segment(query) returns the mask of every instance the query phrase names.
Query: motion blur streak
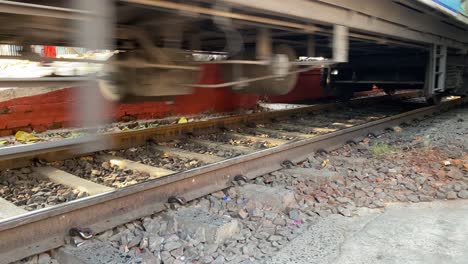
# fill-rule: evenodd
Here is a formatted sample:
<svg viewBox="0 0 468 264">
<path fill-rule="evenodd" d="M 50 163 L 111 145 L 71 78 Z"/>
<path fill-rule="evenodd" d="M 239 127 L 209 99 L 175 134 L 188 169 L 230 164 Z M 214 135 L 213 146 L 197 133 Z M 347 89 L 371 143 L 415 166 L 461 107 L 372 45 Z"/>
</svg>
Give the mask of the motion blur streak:
<svg viewBox="0 0 468 264">
<path fill-rule="evenodd" d="M 74 8 L 92 13 L 85 21 L 76 21 L 74 26 L 78 28 L 75 41 L 77 47 L 83 47 L 90 50 L 105 49 L 113 49 L 114 21 L 115 13 L 113 0 L 74 0 L 72 4 Z M 89 129 L 88 132 L 94 135 L 97 131 L 97 127 L 105 123 L 109 110 L 100 93 L 94 76 L 90 76 L 90 79 L 85 83 L 79 84 L 80 89 L 77 90 L 77 94 L 75 95 L 78 100 L 74 110 L 75 116 L 75 125 L 79 127 L 85 127 Z"/>
</svg>

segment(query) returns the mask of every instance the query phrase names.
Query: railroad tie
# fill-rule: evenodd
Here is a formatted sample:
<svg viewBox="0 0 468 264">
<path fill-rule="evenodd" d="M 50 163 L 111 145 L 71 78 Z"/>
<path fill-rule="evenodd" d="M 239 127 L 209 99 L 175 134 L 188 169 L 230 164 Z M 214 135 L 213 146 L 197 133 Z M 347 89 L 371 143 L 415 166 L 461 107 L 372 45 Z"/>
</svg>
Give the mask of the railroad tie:
<svg viewBox="0 0 468 264">
<path fill-rule="evenodd" d="M 230 132 L 226 133 L 229 136 L 236 138 L 248 140 L 255 142 L 260 142 L 265 141 L 270 143 L 274 145 L 282 145 L 287 143 L 290 141 L 286 140 L 273 138 L 254 136 L 241 134 L 237 133 Z"/>
<path fill-rule="evenodd" d="M 218 162 L 224 159 L 224 158 L 217 156 L 191 152 L 182 150 L 175 148 L 163 146 L 157 146 L 153 147 L 153 148 L 162 152 L 185 158 L 198 160 L 201 161 L 205 163 L 213 163 Z"/>
<path fill-rule="evenodd" d="M 62 170 L 52 167 L 39 167 L 34 169 L 38 173 L 43 176 L 47 178 L 51 181 L 80 191 L 85 192 L 91 195 L 107 192 L 114 190 L 114 188 L 109 187 L 99 184 L 93 182 L 79 177 Z"/>
<path fill-rule="evenodd" d="M 251 153 L 256 151 L 255 149 L 244 146 L 240 146 L 225 144 L 222 143 L 199 139 L 188 139 L 189 142 L 206 147 L 206 148 L 215 149 L 226 151 L 233 151 L 245 154 Z"/>
<path fill-rule="evenodd" d="M 17 216 L 27 212 L 27 211 L 2 198 L 0 196 L 0 219 L 5 219 L 11 217 Z"/>
<path fill-rule="evenodd" d="M 151 177 L 157 178 L 172 174 L 177 172 L 170 170 L 156 167 L 144 164 L 134 161 L 122 158 L 117 156 L 107 155 L 101 155 L 100 158 L 109 162 L 109 163 L 122 169 L 127 169 L 134 170 L 140 172 L 144 172 L 150 174 Z"/>
<path fill-rule="evenodd" d="M 263 128 L 255 128 L 256 131 L 263 133 L 280 135 L 284 137 L 294 137 L 300 139 L 304 139 L 313 137 L 313 135 L 297 132 L 292 132 L 279 130 Z"/>
</svg>

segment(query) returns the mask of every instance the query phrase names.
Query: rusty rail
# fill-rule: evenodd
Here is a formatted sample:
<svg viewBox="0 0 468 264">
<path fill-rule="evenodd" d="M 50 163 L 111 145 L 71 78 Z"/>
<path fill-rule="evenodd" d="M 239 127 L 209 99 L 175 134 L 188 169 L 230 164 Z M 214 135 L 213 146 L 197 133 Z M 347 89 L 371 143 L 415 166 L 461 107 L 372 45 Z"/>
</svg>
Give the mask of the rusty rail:
<svg viewBox="0 0 468 264">
<path fill-rule="evenodd" d="M 216 130 L 223 127 L 232 127 L 251 122 L 275 119 L 282 119 L 294 115 L 303 114 L 326 109 L 334 109 L 340 105 L 332 102 L 327 104 L 320 104 L 286 110 L 254 113 L 220 118 L 204 121 L 199 121 L 182 124 L 177 124 L 139 130 L 108 133 L 100 135 L 73 139 L 66 139 L 54 142 L 43 142 L 30 145 L 24 145 L 0 148 L 0 169 L 15 168 L 29 166 L 32 161 L 38 160 L 53 161 L 66 159 L 89 153 L 111 149 L 120 149 L 143 145 L 150 139 L 161 140 L 165 140 L 182 136 L 189 133 L 204 133 Z M 380 96 L 353 100 L 351 103 L 356 104 L 369 102 L 376 103 L 380 101 L 387 100 L 389 96 Z M 420 91 L 413 91 L 394 95 L 393 98 L 410 97 L 416 97 L 420 95 Z"/>
<path fill-rule="evenodd" d="M 360 140 L 370 133 L 379 134 L 388 128 L 458 106 L 467 102 L 466 98 L 445 102 L 438 106 L 431 106 L 417 109 L 405 113 L 308 139 L 298 141 L 246 155 L 218 162 L 213 164 L 142 183 L 49 208 L 39 210 L 1 221 L 0 230 L 0 263 L 5 263 L 62 246 L 70 228 L 77 227 L 89 227 L 95 232 L 100 232 L 127 222 L 165 209 L 165 205 L 169 197 L 178 196 L 191 200 L 225 188 L 231 186 L 234 176 L 241 175 L 252 178 L 280 169 L 282 162 L 286 160 L 299 161 L 303 160 L 311 153 L 320 149 L 332 150 L 351 140 Z"/>
</svg>

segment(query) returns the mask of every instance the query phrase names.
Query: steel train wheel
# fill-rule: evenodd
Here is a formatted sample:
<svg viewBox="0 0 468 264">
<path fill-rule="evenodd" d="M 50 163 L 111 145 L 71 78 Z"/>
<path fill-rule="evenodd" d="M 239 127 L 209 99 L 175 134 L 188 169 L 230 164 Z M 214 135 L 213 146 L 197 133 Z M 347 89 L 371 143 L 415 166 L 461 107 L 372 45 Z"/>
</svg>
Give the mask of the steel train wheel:
<svg viewBox="0 0 468 264">
<path fill-rule="evenodd" d="M 283 95 L 289 93 L 294 87 L 298 78 L 298 74 L 294 73 L 277 78 L 270 79 L 252 82 L 242 86 L 237 86 L 231 87 L 231 90 L 238 93 L 273 95 Z M 225 65 L 223 68 L 223 73 L 224 81 L 228 82 L 256 78 L 274 74 L 275 70 L 274 67 L 281 67 L 281 64 L 276 64 L 273 62 L 271 66 L 251 65 Z M 274 48 L 274 54 L 281 54 L 286 55 L 289 61 L 294 61 L 296 58 L 296 53 L 289 45 L 279 45 Z M 296 71 L 299 67 L 287 64 L 287 72 Z"/>
<path fill-rule="evenodd" d="M 395 95 L 396 91 L 396 89 L 392 88 L 384 88 L 384 93 L 390 96 L 391 96 Z"/>
<path fill-rule="evenodd" d="M 98 84 L 102 95 L 107 99 L 114 102 L 164 101 L 172 100 L 177 95 L 183 95 L 192 93 L 192 88 L 185 85 L 196 83 L 197 73 L 198 72 L 180 69 L 169 69 L 150 67 L 133 67 L 131 66 L 146 61 L 138 58 L 144 58 L 144 55 L 134 52 L 113 55 L 109 61 L 127 62 L 126 65 L 105 64 L 102 69 L 100 74 L 98 74 Z M 187 60 L 181 51 L 168 49 L 163 51 L 170 58 L 170 62 L 174 65 L 187 65 Z"/>
<path fill-rule="evenodd" d="M 104 64 L 101 70 L 97 75 L 98 85 L 100 91 L 104 98 L 110 101 L 116 102 L 120 102 L 124 101 L 128 94 L 131 89 L 131 85 L 132 75 L 129 71 L 124 69 L 120 66 L 109 64 Z M 109 62 L 123 60 L 122 55 L 116 54 L 109 59 Z"/>
<path fill-rule="evenodd" d="M 435 94 L 430 97 L 426 98 L 426 102 L 431 105 L 439 105 L 442 101 L 443 96 L 439 94 Z"/>
</svg>

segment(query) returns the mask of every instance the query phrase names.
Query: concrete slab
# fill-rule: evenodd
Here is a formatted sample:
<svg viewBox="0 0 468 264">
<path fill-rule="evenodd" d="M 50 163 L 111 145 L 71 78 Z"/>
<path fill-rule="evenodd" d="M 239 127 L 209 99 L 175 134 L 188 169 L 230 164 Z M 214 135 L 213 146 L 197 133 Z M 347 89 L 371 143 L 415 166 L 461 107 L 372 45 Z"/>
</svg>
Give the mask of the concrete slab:
<svg viewBox="0 0 468 264">
<path fill-rule="evenodd" d="M 407 204 L 390 204 L 383 213 L 372 211 L 355 218 L 346 218 L 336 216 L 322 220 L 285 247 L 267 263 L 292 263 L 299 264 L 320 263 L 351 264 L 360 263 L 364 264 L 377 263 L 389 264 L 398 263 L 420 264 L 433 263 L 458 264 L 467 263 L 468 257 L 468 201 L 464 200 L 456 201 L 438 201 L 429 203 Z"/>
<path fill-rule="evenodd" d="M 107 192 L 114 190 L 114 188 L 109 187 L 92 182 L 79 177 L 62 170 L 52 167 L 38 167 L 33 169 L 41 175 L 56 183 L 78 190 L 82 192 L 86 192 L 91 195 Z"/>
<path fill-rule="evenodd" d="M 137 162 L 125 159 L 120 157 L 109 155 L 101 155 L 100 158 L 107 161 L 113 165 L 117 166 L 122 169 L 128 169 L 137 171 L 141 172 L 145 172 L 151 175 L 152 177 L 157 178 L 172 174 L 176 172 L 167 169 L 159 168 L 151 166 Z"/>
<path fill-rule="evenodd" d="M 126 254 L 111 246 L 110 244 L 102 242 L 93 243 L 85 244 L 79 247 L 65 246 L 58 249 L 54 257 L 59 263 L 76 264 L 106 264 L 110 263 L 114 264 L 118 264 L 135 263 L 134 259 L 129 255 Z"/>
<path fill-rule="evenodd" d="M 248 200 L 247 202 L 252 204 L 257 207 L 265 209 L 270 209 L 282 211 L 286 210 L 288 208 L 293 208 L 297 207 L 297 203 L 295 197 L 295 195 L 293 191 L 281 188 L 271 187 L 262 185 L 252 184 L 247 184 L 238 188 L 238 192 L 240 196 Z"/>
<path fill-rule="evenodd" d="M 177 230 L 182 230 L 200 242 L 215 243 L 220 243 L 238 233 L 240 229 L 238 221 L 234 219 L 213 214 L 199 208 L 183 208 L 175 212 L 168 212 L 165 216 L 169 221 L 168 225 L 174 226 L 177 225 Z"/>
<path fill-rule="evenodd" d="M 27 212 L 27 211 L 2 198 L 0 196 L 0 220 L 15 216 L 20 215 Z"/>
<path fill-rule="evenodd" d="M 389 206 L 387 211 L 369 224 L 363 231 L 356 234 L 342 246 L 342 253 L 336 263 L 355 263 L 359 260 L 363 263 L 415 263 L 457 263 L 467 263 L 468 259 L 468 201 L 448 201 L 419 204 L 394 204 Z M 364 256 L 361 252 L 367 252 Z"/>
</svg>

